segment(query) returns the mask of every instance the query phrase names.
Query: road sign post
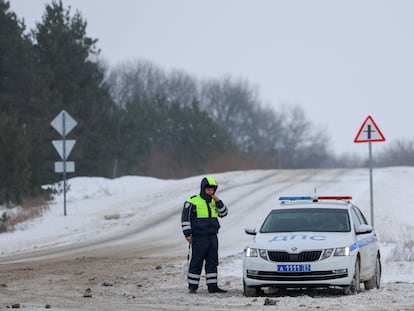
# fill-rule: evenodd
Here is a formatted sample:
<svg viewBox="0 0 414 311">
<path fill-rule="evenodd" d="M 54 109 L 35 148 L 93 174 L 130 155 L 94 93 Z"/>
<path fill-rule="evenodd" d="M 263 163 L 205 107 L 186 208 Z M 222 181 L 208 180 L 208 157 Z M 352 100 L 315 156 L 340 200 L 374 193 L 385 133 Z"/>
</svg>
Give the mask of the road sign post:
<svg viewBox="0 0 414 311">
<path fill-rule="evenodd" d="M 75 165 L 73 161 L 68 162 L 66 161 L 72 149 L 76 142 L 76 140 L 66 140 L 66 136 L 77 124 L 75 120 L 63 109 L 55 118 L 50 124 L 62 137 L 62 140 L 53 140 L 52 143 L 55 148 L 63 161 L 61 162 L 55 162 L 55 173 L 63 173 L 64 193 L 64 215 L 67 216 L 66 209 L 66 173 L 75 171 Z"/>
<path fill-rule="evenodd" d="M 373 195 L 373 172 L 372 149 L 372 142 L 381 142 L 385 141 L 385 137 L 380 130 L 371 116 L 368 116 L 363 123 L 354 140 L 354 143 L 364 143 L 368 142 L 369 146 L 369 173 L 370 195 L 370 206 L 371 224 L 374 228 L 374 205 L 373 200 L 374 202 Z"/>
</svg>

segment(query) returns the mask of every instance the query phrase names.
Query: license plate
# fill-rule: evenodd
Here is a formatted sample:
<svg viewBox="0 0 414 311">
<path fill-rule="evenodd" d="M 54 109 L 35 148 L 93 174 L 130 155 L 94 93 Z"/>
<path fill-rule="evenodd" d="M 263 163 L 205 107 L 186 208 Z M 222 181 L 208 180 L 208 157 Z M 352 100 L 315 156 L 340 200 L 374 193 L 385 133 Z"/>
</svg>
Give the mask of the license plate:
<svg viewBox="0 0 414 311">
<path fill-rule="evenodd" d="M 309 264 L 278 264 L 277 267 L 277 272 L 310 272 L 311 270 L 311 265 Z"/>
</svg>

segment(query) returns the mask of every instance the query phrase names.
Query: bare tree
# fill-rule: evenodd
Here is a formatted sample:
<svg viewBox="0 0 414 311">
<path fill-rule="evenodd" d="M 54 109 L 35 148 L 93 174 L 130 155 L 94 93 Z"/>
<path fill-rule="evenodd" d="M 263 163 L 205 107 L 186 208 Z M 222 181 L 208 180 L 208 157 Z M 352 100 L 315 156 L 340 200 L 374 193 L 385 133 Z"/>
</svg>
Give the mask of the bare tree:
<svg viewBox="0 0 414 311">
<path fill-rule="evenodd" d="M 170 102 L 175 102 L 179 103 L 181 107 L 190 107 L 194 101 L 198 101 L 199 95 L 199 91 L 198 82 L 196 78 L 182 71 L 177 70 L 173 70 L 168 73 L 166 77 L 165 88 L 165 94 Z"/>
<path fill-rule="evenodd" d="M 168 72 L 153 64 L 147 61 L 130 61 L 117 66 L 108 76 L 108 81 L 111 86 L 111 94 L 115 101 L 119 106 L 124 107 L 129 100 L 137 99 L 163 97 L 169 102 L 178 102 L 182 106 L 189 107 L 198 95 L 197 80 L 191 76 L 181 71 L 175 70 Z"/>
<path fill-rule="evenodd" d="M 162 89 L 160 86 L 164 83 L 165 76 L 164 72 L 149 62 L 143 61 L 132 62 L 130 61 L 117 66 L 109 75 L 108 81 L 111 86 L 111 94 L 116 103 L 121 107 L 125 107 L 126 103 L 131 100 L 148 97 L 155 97 Z"/>
<path fill-rule="evenodd" d="M 306 119 L 303 109 L 299 105 L 290 106 L 284 105 L 282 108 L 283 121 L 282 130 L 283 135 L 281 137 L 280 141 L 282 146 L 284 161 L 284 167 L 296 168 L 301 167 L 323 167 L 329 165 L 331 158 L 329 150 L 328 150 L 329 138 L 326 134 L 326 131 L 322 129 L 316 129 L 311 122 Z"/>
<path fill-rule="evenodd" d="M 201 111 L 216 123 L 216 127 L 224 129 L 230 136 L 232 144 L 237 147 L 237 155 L 241 160 L 248 159 L 253 163 L 259 163 L 261 168 L 274 167 L 305 167 L 326 165 L 330 156 L 327 148 L 328 140 L 323 130 L 316 130 L 313 126 L 305 117 L 303 110 L 298 106 L 286 106 L 278 111 L 269 106 L 264 107 L 259 99 L 257 89 L 251 86 L 247 80 L 241 79 L 234 79 L 229 76 L 218 79 L 207 79 L 198 81 L 190 75 L 174 70 L 167 72 L 146 61 L 140 61 L 132 63 L 126 63 L 116 68 L 109 76 L 109 82 L 115 101 L 124 108 L 131 101 L 160 98 L 164 105 L 176 105 L 180 108 L 186 108 L 193 109 L 193 102 L 199 102 Z"/>
<path fill-rule="evenodd" d="M 234 80 L 230 77 L 226 77 L 221 80 L 208 80 L 202 81 L 200 102 L 203 109 L 223 126 L 227 129 L 236 143 L 242 150 L 246 151 L 254 149 L 256 132 L 258 131 L 256 118 L 260 103 L 255 89 L 251 88 L 247 81 L 243 80 Z"/>
<path fill-rule="evenodd" d="M 414 141 L 398 140 L 389 145 L 382 153 L 380 153 L 375 161 L 378 166 L 414 166 Z"/>
</svg>

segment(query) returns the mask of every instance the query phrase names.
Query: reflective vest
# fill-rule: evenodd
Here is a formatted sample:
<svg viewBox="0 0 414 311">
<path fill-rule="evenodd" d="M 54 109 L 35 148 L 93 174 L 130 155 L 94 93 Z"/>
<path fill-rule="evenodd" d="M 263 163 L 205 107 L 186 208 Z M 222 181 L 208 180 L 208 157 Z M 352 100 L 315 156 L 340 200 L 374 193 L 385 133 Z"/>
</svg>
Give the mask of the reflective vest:
<svg viewBox="0 0 414 311">
<path fill-rule="evenodd" d="M 218 218 L 218 211 L 216 206 L 216 202 L 212 199 L 210 203 L 208 203 L 199 195 L 190 198 L 188 201 L 189 202 L 196 206 L 196 217 L 199 218 Z"/>
</svg>

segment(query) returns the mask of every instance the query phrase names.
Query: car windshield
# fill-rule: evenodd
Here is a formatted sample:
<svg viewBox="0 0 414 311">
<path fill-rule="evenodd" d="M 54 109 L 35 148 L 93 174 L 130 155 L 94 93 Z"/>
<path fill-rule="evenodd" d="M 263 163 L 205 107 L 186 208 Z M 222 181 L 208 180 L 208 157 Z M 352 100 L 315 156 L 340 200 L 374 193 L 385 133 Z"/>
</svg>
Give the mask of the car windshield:
<svg viewBox="0 0 414 311">
<path fill-rule="evenodd" d="M 292 232 L 350 232 L 350 223 L 348 211 L 344 209 L 307 208 L 291 208 L 293 209 L 274 210 L 267 216 L 260 229 L 260 233 Z"/>
</svg>

